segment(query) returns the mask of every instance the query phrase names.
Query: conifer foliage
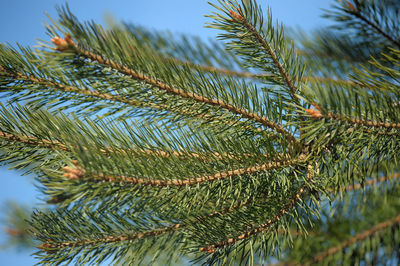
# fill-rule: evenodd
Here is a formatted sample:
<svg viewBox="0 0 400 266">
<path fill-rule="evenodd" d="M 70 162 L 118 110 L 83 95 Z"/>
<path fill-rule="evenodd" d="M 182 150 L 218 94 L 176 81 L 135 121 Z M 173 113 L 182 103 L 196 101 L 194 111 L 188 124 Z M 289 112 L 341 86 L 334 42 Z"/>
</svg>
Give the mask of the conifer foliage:
<svg viewBox="0 0 400 266">
<path fill-rule="evenodd" d="M 112 23 L 106 28 L 92 22 L 81 22 L 65 7 L 59 8 L 59 17 L 46 26 L 50 39 L 41 41 L 38 49 L 0 44 L 0 93 L 9 105 L 0 107 L 0 161 L 34 175 L 50 207 L 33 212 L 29 221 L 29 232 L 38 243 L 36 255 L 41 264 L 49 265 L 72 262 L 79 264 L 101 263 L 108 258 L 119 264 L 184 263 L 225 264 L 279 263 L 286 264 L 374 264 L 400 261 L 400 186 L 399 182 L 400 136 L 400 4 L 394 0 L 361 0 L 339 1 L 324 15 L 336 21 L 333 27 L 310 34 L 286 34 L 283 26 L 276 24 L 269 11 L 260 7 L 255 0 L 221 0 L 210 3 L 216 8 L 207 27 L 219 30 L 219 42 L 204 42 L 196 38 L 149 31 L 126 23 Z"/>
</svg>

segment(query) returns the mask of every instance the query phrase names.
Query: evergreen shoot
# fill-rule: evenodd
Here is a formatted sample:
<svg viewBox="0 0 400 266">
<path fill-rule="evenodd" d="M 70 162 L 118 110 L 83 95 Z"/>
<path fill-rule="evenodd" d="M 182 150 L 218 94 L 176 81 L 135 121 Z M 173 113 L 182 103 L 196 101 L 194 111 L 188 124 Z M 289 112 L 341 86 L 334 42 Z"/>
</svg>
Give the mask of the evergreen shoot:
<svg viewBox="0 0 400 266">
<path fill-rule="evenodd" d="M 261 8 L 255 0 L 217 0 L 210 3 L 216 8 L 207 26 L 219 32 L 218 42 L 205 42 L 198 38 L 151 31 L 126 23 L 110 22 L 107 28 L 93 22 L 80 22 L 66 6 L 58 8 L 58 18 L 45 25 L 49 38 L 40 42 L 36 49 L 0 43 L 0 94 L 7 104 L 0 106 L 0 161 L 35 176 L 47 207 L 36 210 L 30 215 L 15 207 L 13 224 L 8 229 L 11 236 L 23 243 L 35 243 L 38 262 L 44 265 L 95 264 L 107 261 L 122 265 L 175 264 L 183 263 L 229 265 L 278 263 L 282 265 L 367 265 L 400 263 L 400 13 L 398 0 L 336 0 L 332 10 L 325 11 L 325 16 L 335 21 L 334 26 L 307 34 L 285 34 L 286 29 L 274 20 L 269 10 Z"/>
</svg>

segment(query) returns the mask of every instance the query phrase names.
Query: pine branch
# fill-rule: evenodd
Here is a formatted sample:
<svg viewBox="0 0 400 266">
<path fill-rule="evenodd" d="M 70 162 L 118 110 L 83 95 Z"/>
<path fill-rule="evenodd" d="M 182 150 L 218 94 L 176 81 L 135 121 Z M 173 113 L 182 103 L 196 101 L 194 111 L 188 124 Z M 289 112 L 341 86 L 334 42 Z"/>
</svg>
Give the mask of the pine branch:
<svg viewBox="0 0 400 266">
<path fill-rule="evenodd" d="M 196 64 L 189 61 L 182 61 L 176 58 L 168 57 L 162 57 L 162 60 L 171 61 L 180 65 L 185 65 L 202 70 L 206 72 L 214 72 L 225 75 L 235 77 L 243 78 L 262 79 L 269 76 L 267 75 L 269 74 L 247 72 L 245 71 L 235 71 L 228 69 L 211 66 L 203 65 Z M 350 80 L 343 80 L 326 77 L 312 76 L 306 76 L 302 78 L 302 82 L 306 82 L 329 83 L 335 83 L 343 85 L 348 85 L 352 86 L 357 84 Z M 305 52 L 297 50 L 295 54 L 300 55 Z M 284 71 L 285 71 L 282 66 L 280 67 L 287 77 L 287 75 Z M 294 87 L 290 80 L 288 80 L 293 89 Z M 280 64 L 279 60 L 277 64 Z"/>
<path fill-rule="evenodd" d="M 290 159 L 283 160 L 278 158 L 275 162 L 251 167 L 225 171 L 210 175 L 184 180 L 180 179 L 164 180 L 150 179 L 133 177 L 123 176 L 114 176 L 102 174 L 96 174 L 86 173 L 85 169 L 84 169 L 78 165 L 76 168 L 66 167 L 64 169 L 64 176 L 71 179 L 78 179 L 87 177 L 90 179 L 111 182 L 121 182 L 146 186 L 157 186 L 161 187 L 178 186 L 194 186 L 206 182 L 210 182 L 243 175 L 252 174 L 269 170 L 277 169 L 302 162 L 307 157 L 304 155 L 300 155 L 296 160 Z"/>
<path fill-rule="evenodd" d="M 329 112 L 325 113 L 321 113 L 319 108 L 317 106 L 317 109 L 306 109 L 305 111 L 314 119 L 323 119 L 325 118 L 340 121 L 344 121 L 357 125 L 370 127 L 379 128 L 396 129 L 400 129 L 400 123 L 388 122 L 382 122 L 374 121 L 362 120 L 354 118 L 344 117 Z"/>
<path fill-rule="evenodd" d="M 111 67 L 137 80 L 139 80 L 156 87 L 167 92 L 187 99 L 191 99 L 198 102 L 208 104 L 229 110 L 233 113 L 241 115 L 242 117 L 254 120 L 276 131 L 292 142 L 296 143 L 296 139 L 288 132 L 280 126 L 264 117 L 260 117 L 259 115 L 234 106 L 217 99 L 212 99 L 198 95 L 192 92 L 188 92 L 174 87 L 169 86 L 169 85 L 140 73 L 138 73 L 134 70 L 108 59 L 103 59 L 101 56 L 81 48 L 71 40 L 71 43 L 67 43 L 67 41 L 56 44 L 59 50 L 63 50 L 72 47 L 75 51 L 91 60 L 96 61 L 101 64 Z"/>
<path fill-rule="evenodd" d="M 231 245 L 240 241 L 248 238 L 254 235 L 267 230 L 272 226 L 278 222 L 285 214 L 289 213 L 291 209 L 293 209 L 296 205 L 301 199 L 301 197 L 306 191 L 310 191 L 309 183 L 303 183 L 297 191 L 293 198 L 289 199 L 289 203 L 276 214 L 275 214 L 273 218 L 268 220 L 266 223 L 260 224 L 256 227 L 251 230 L 244 233 L 238 236 L 227 239 L 205 247 L 200 248 L 200 252 L 214 253 L 217 248 L 222 248 L 226 246 Z M 307 171 L 306 178 L 308 182 L 314 183 L 315 181 L 313 180 L 316 174 L 319 175 L 319 168 L 316 163 L 316 170 L 310 163 L 307 167 Z M 311 190 L 312 194 L 314 192 Z"/>
<path fill-rule="evenodd" d="M 229 11 L 232 17 L 244 25 L 251 33 L 256 39 L 262 47 L 263 47 L 267 54 L 269 54 L 272 60 L 276 66 L 278 68 L 281 75 L 284 79 L 289 89 L 290 89 L 292 98 L 296 105 L 300 106 L 300 102 L 299 99 L 296 94 L 296 89 L 294 85 L 290 79 L 285 69 L 278 59 L 277 56 L 269 43 L 267 43 L 265 39 L 261 37 L 261 36 L 257 30 L 243 17 L 243 13 L 239 10 L 237 11 L 241 14 L 240 15 L 234 11 L 231 10 Z"/>
<path fill-rule="evenodd" d="M 170 106 L 160 103 L 156 103 L 134 100 L 136 99 L 129 99 L 126 97 L 122 97 L 114 95 L 107 93 L 95 91 L 87 89 L 82 89 L 72 86 L 65 85 L 54 81 L 50 81 L 42 78 L 38 78 L 33 76 L 29 76 L 22 73 L 17 72 L 15 73 L 8 71 L 1 66 L 0 67 L 0 75 L 4 76 L 11 77 L 17 80 L 32 82 L 40 86 L 44 86 L 62 92 L 71 92 L 78 95 L 83 96 L 87 96 L 103 100 L 117 103 L 121 103 L 129 105 L 133 107 L 143 107 L 150 108 L 156 110 L 171 110 Z M 189 116 L 193 116 L 193 114 L 183 109 L 175 109 L 171 111 L 181 115 Z M 198 118 L 210 121 L 214 121 L 215 119 L 212 115 L 204 114 L 196 115 L 197 119 Z M 249 124 L 245 129 L 252 130 L 253 129 Z M 262 129 L 258 128 L 254 128 L 257 131 L 262 132 Z M 235 124 L 235 121 L 227 121 L 231 124 Z"/>
<path fill-rule="evenodd" d="M 180 40 L 116 25 L 106 29 L 94 22 L 82 23 L 65 8 L 59 8 L 60 20 L 46 26 L 53 44 L 43 41 L 40 50 L 5 45 L 0 47 L 0 89 L 2 95 L 11 96 L 8 103 L 27 102 L 26 107 L 14 106 L 0 108 L 0 162 L 17 163 L 19 168 L 28 167 L 37 171 L 42 191 L 57 205 L 55 209 L 34 213 L 31 220 L 32 234 L 42 243 L 37 254 L 43 264 L 77 263 L 100 263 L 111 256 L 117 264 L 144 262 L 152 255 L 165 254 L 170 257 L 195 256 L 194 263 L 250 264 L 283 254 L 286 261 L 329 262 L 343 252 L 343 263 L 347 263 L 347 255 L 368 262 L 370 251 L 382 250 L 374 242 L 397 251 L 397 235 L 387 237 L 390 227 L 400 225 L 400 216 L 383 221 L 398 214 L 399 201 L 398 171 L 400 122 L 397 110 L 399 101 L 399 51 L 390 48 L 400 27 L 392 23 L 395 19 L 381 15 L 400 12 L 397 6 L 391 9 L 379 4 L 355 1 L 357 8 L 345 1 L 338 2 L 343 8 L 333 16 L 354 30 L 337 35 L 328 30 L 300 45 L 307 55 L 302 58 L 285 34 L 283 26 L 275 26 L 269 12 L 265 21 L 261 9 L 255 0 L 219 0 L 210 27 L 223 30 L 219 37 L 227 41 L 214 51 L 209 44 Z M 313 232 L 308 239 L 291 237 L 312 228 Z M 395 174 L 380 178 L 382 172 Z M 380 55 L 368 62 L 369 55 Z M 345 192 L 343 197 L 329 194 Z M 9 230 L 10 234 L 19 235 L 18 231 Z M 372 187 L 360 192 L 363 185 Z M 385 183 L 389 178 L 397 181 Z"/>
<path fill-rule="evenodd" d="M 45 139 L 41 139 L 30 136 L 23 136 L 21 135 L 19 136 L 5 132 L 0 130 L 0 138 L 4 139 L 10 142 L 19 142 L 27 145 L 38 146 L 51 149 L 56 149 L 66 151 L 70 151 L 66 145 L 60 142 L 56 141 L 50 141 Z"/>
<path fill-rule="evenodd" d="M 331 248 L 323 252 L 317 254 L 312 258 L 304 264 L 310 264 L 322 262 L 325 258 L 336 253 L 341 251 L 357 242 L 362 241 L 378 233 L 391 227 L 395 226 L 400 223 L 400 215 L 397 216 L 376 225 L 371 228 L 348 239 L 337 246 Z M 292 262 L 288 265 L 297 265 L 297 263 Z"/>
<path fill-rule="evenodd" d="M 44 250 L 48 252 L 52 252 L 52 250 L 58 250 L 68 248 L 83 246 L 100 244 L 104 244 L 117 242 L 128 241 L 139 239 L 143 239 L 144 238 L 157 236 L 170 231 L 176 228 L 179 228 L 179 224 L 170 226 L 154 230 L 137 233 L 129 233 L 125 235 L 115 236 L 107 236 L 102 238 L 98 238 L 90 240 L 66 241 L 68 242 L 49 242 L 41 244 L 37 248 Z"/>
<path fill-rule="evenodd" d="M 167 233 L 176 232 L 176 230 L 181 229 L 187 226 L 187 222 L 181 222 L 164 227 L 151 230 L 143 232 L 139 232 L 129 233 L 124 235 L 118 236 L 111 236 L 89 240 L 80 240 L 72 242 L 53 242 L 51 241 L 40 244 L 38 247 L 40 249 L 48 252 L 57 249 L 71 248 L 72 247 L 83 246 L 107 243 L 127 241 L 152 237 Z M 228 208 L 226 208 L 220 211 L 213 212 L 207 215 L 193 218 L 196 223 L 219 216 L 232 212 L 239 208 L 250 204 L 253 200 L 249 200 Z"/>
<path fill-rule="evenodd" d="M 269 76 L 267 74 L 260 73 L 256 73 L 241 71 L 235 71 L 228 69 L 222 68 L 218 68 L 213 66 L 201 65 L 197 64 L 187 61 L 182 61 L 178 59 L 169 57 L 163 57 L 160 59 L 167 61 L 171 61 L 177 64 L 181 65 L 185 65 L 202 70 L 206 72 L 213 72 L 229 76 L 243 78 L 262 79 Z M 310 76 L 306 76 L 302 78 L 303 83 L 304 82 L 328 83 L 334 83 L 344 85 L 348 85 L 352 86 L 357 84 L 350 80 L 343 80 L 326 77 Z M 295 52 L 299 55 L 302 54 L 298 51 Z M 282 68 L 283 72 L 285 70 Z M 289 79 L 290 84 L 292 85 Z"/>
<path fill-rule="evenodd" d="M 21 73 L 13 73 L 8 71 L 0 66 L 0 72 L 4 72 L 0 75 L 5 75 L 13 78 L 17 80 L 27 81 L 31 82 L 48 87 L 49 88 L 53 88 L 62 92 L 70 92 L 84 96 L 88 96 L 98 98 L 104 100 L 123 103 L 128 104 L 132 106 L 139 107 L 144 107 L 142 106 L 150 107 L 156 109 L 165 109 L 168 107 L 165 105 L 158 105 L 150 103 L 141 102 L 139 101 L 116 96 L 111 94 L 98 92 L 99 91 L 94 91 L 86 89 L 80 89 L 76 87 L 64 85 L 56 82 L 47 80 L 42 78 L 32 77 L 34 76 L 28 76 Z"/>
<path fill-rule="evenodd" d="M 301 197 L 301 196 L 307 189 L 306 185 L 302 185 L 296 194 L 285 207 L 279 211 L 279 213 L 265 223 L 259 225 L 255 228 L 242 234 L 232 238 L 227 239 L 205 247 L 200 248 L 200 250 L 198 251 L 212 253 L 218 248 L 222 248 L 226 246 L 231 245 L 237 242 L 248 238 L 254 235 L 269 229 L 272 225 L 276 223 L 287 213 L 295 206 L 297 202 Z"/>
<path fill-rule="evenodd" d="M 103 116 L 108 116 L 123 112 L 126 114 L 131 112 L 135 114 L 146 116 L 151 119 L 156 118 L 165 122 L 172 121 L 184 124 L 198 120 L 198 124 L 217 126 L 216 121 L 222 118 L 221 113 L 213 110 L 211 115 L 210 110 L 199 104 L 188 107 L 185 101 L 173 99 L 153 90 L 150 94 L 148 87 L 121 75 L 117 75 L 112 71 L 87 61 L 78 61 L 71 53 L 62 55 L 53 52 L 38 51 L 34 53 L 29 49 L 21 47 L 19 52 L 11 47 L 4 46 L 0 51 L 3 57 L 0 63 L 0 81 L 5 81 L 6 87 L 2 88 L 4 93 L 9 92 L 7 96 L 14 95 L 8 102 L 15 102 L 25 100 L 35 106 L 45 106 L 51 110 L 58 105 L 65 103 L 67 104 L 57 108 L 57 111 L 74 108 L 78 114 L 92 115 L 99 111 L 103 112 Z M 224 114 L 226 124 L 232 125 L 231 129 L 263 133 L 272 139 L 279 135 L 273 136 L 272 132 L 268 132 L 246 121 L 239 121 L 235 116 Z M 64 71 L 60 71 L 60 66 L 66 64 Z M 26 61 L 26 57 L 32 58 L 33 62 Z M 17 60 L 19 64 L 12 64 L 13 60 Z M 122 119 L 122 115 L 117 115 L 116 119 Z M 89 101 L 93 103 L 88 105 Z"/>
<path fill-rule="evenodd" d="M 372 21 L 362 14 L 363 13 L 359 10 L 348 1 L 347 0 L 348 8 L 347 13 L 348 13 L 359 19 L 364 22 L 369 26 L 374 29 L 377 33 L 381 35 L 399 48 L 400 48 L 400 42 L 396 40 L 391 36 L 387 33 L 380 27 Z"/>
<path fill-rule="evenodd" d="M 100 152 L 107 155 L 107 154 L 116 153 L 130 155 L 136 155 L 140 154 L 147 155 L 163 157 L 167 158 L 172 156 L 185 158 L 189 157 L 204 160 L 210 160 L 211 158 L 228 159 L 235 159 L 240 160 L 244 158 L 248 158 L 254 156 L 253 154 L 237 154 L 219 153 L 215 152 L 211 154 L 209 153 L 204 153 L 202 154 L 190 152 L 167 151 L 157 150 L 131 150 L 112 148 L 111 147 L 107 149 L 100 149 Z M 62 150 L 67 152 L 71 152 L 71 148 L 61 142 L 57 141 L 50 141 L 45 139 L 41 139 L 31 136 L 20 134 L 12 134 L 5 131 L 0 130 L 0 137 L 10 142 L 19 142 L 28 145 L 44 147 L 45 148 Z M 265 153 L 264 157 L 268 158 L 270 156 Z M 85 150 L 88 149 L 85 147 L 81 147 Z M 287 159 L 289 159 L 287 154 Z"/>
<path fill-rule="evenodd" d="M 350 191 L 357 190 L 367 186 L 370 186 L 393 179 L 397 179 L 400 178 L 400 174 L 398 173 L 395 174 L 391 176 L 386 176 L 369 180 L 368 179 L 365 183 L 353 184 L 355 185 L 350 185 L 344 188 L 342 188 L 342 190 L 347 192 Z"/>
<path fill-rule="evenodd" d="M 247 205 L 251 204 L 254 200 L 250 199 L 239 203 L 231 207 L 224 209 L 220 211 L 213 212 L 207 215 L 193 218 L 192 221 L 178 223 L 163 227 L 152 230 L 142 232 L 128 233 L 123 235 L 117 236 L 110 236 L 98 238 L 90 240 L 64 241 L 66 242 L 55 242 L 49 241 L 41 244 L 37 247 L 40 249 L 47 252 L 53 252 L 57 250 L 82 246 L 94 245 L 99 244 L 104 244 L 116 242 L 120 242 L 159 236 L 159 235 L 169 233 L 176 233 L 178 229 L 182 229 L 191 224 L 204 222 L 206 220 L 229 213 L 233 212 L 238 209 Z M 289 231 L 293 235 L 300 235 L 301 233 L 297 231 Z M 286 231 L 279 230 L 279 233 L 286 233 Z M 265 200 L 261 196 L 259 199 Z"/>
</svg>

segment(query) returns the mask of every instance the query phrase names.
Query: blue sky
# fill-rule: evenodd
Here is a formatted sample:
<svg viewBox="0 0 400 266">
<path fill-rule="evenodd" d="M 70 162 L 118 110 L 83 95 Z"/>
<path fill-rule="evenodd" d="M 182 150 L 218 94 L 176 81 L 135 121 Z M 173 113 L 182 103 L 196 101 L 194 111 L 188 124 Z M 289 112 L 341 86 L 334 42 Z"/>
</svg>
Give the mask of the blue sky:
<svg viewBox="0 0 400 266">
<path fill-rule="evenodd" d="M 38 38 L 47 39 L 43 27 L 43 23 L 46 19 L 46 12 L 56 19 L 55 5 L 68 3 L 73 13 L 82 20 L 93 20 L 99 23 L 104 23 L 104 14 L 111 14 L 117 19 L 159 30 L 168 30 L 178 33 L 197 35 L 203 38 L 213 38 L 218 34 L 215 30 L 204 28 L 204 24 L 211 21 L 203 16 L 209 14 L 215 10 L 203 0 L 171 0 L 167 1 L 161 0 L 121 0 L 111 1 L 99 0 L 95 1 L 75 0 L 66 1 L 52 0 L 1 0 L 0 9 L 0 43 L 9 43 L 13 45 L 17 42 L 26 46 L 35 45 Z M 291 27 L 300 27 L 307 31 L 329 24 L 327 20 L 321 18 L 321 8 L 328 8 L 333 1 L 329 0 L 258 0 L 263 7 L 270 6 L 272 10 L 273 18 Z M 34 186 L 33 176 L 25 176 L 21 177 L 20 173 L 0 166 L 1 185 L 0 190 L 0 211 L 4 208 L 7 200 L 12 200 L 31 205 L 39 202 L 40 195 Z M 36 262 L 30 255 L 32 250 L 17 252 L 13 250 L 0 250 L 0 265 L 32 265 Z M 0 224 L 0 245 L 6 240 Z"/>
</svg>

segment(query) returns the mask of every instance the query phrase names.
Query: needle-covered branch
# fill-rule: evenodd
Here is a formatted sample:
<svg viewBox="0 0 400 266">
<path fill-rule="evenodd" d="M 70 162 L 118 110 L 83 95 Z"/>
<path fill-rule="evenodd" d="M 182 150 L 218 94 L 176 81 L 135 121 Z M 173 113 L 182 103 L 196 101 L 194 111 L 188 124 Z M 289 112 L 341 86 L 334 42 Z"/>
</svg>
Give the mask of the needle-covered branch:
<svg viewBox="0 0 400 266">
<path fill-rule="evenodd" d="M 174 179 L 170 180 L 158 179 L 160 180 L 125 176 L 113 176 L 102 174 L 94 174 L 86 173 L 85 169 L 76 164 L 76 168 L 64 167 L 65 177 L 73 179 L 86 178 L 90 180 L 113 182 L 122 182 L 130 184 L 135 184 L 147 186 L 158 186 L 162 187 L 177 186 L 193 186 L 207 182 L 211 182 L 228 178 L 239 177 L 243 175 L 253 174 L 283 167 L 295 165 L 300 162 L 303 162 L 306 156 L 301 154 L 298 158 L 294 159 L 279 160 L 279 158 L 274 162 L 266 164 L 232 170 L 224 171 L 216 173 L 216 174 L 186 179 Z"/>
<path fill-rule="evenodd" d="M 36 182 L 51 209 L 35 212 L 30 221 L 31 233 L 40 242 L 37 254 L 41 264 L 100 264 L 110 257 L 115 264 L 176 264 L 180 263 L 219 264 L 263 264 L 276 261 L 327 264 L 383 264 L 393 257 L 399 257 L 399 211 L 400 85 L 398 40 L 400 35 L 398 19 L 399 7 L 395 0 L 340 1 L 331 15 L 337 22 L 335 27 L 344 31 L 322 29 L 311 36 L 300 33 L 285 36 L 286 28 L 273 22 L 269 11 L 265 15 L 255 0 L 219 0 L 212 4 L 216 9 L 209 26 L 221 30 L 221 44 L 179 35 L 154 32 L 125 23 L 109 22 L 107 28 L 93 22 L 81 22 L 65 7 L 58 8 L 60 17 L 45 26 L 51 40 L 40 41 L 37 50 L 0 44 L 0 92 L 9 106 L 0 108 L 0 162 L 37 174 Z M 18 237 L 21 232 L 10 227 L 9 234 Z"/>
<path fill-rule="evenodd" d="M 259 123 L 272 129 L 283 135 L 291 141 L 296 142 L 295 138 L 289 133 L 285 129 L 264 117 L 260 117 L 259 115 L 234 106 L 230 104 L 217 99 L 212 99 L 199 95 L 198 94 L 170 86 L 158 80 L 137 72 L 127 67 L 108 59 L 103 59 L 101 56 L 88 51 L 81 48 L 75 44 L 70 46 L 80 54 L 85 56 L 90 59 L 96 61 L 101 64 L 108 66 L 120 71 L 125 74 L 130 76 L 135 79 L 142 81 L 174 95 L 193 100 L 202 103 L 208 104 L 222 108 L 226 109 L 245 118 L 252 119 Z"/>
</svg>

